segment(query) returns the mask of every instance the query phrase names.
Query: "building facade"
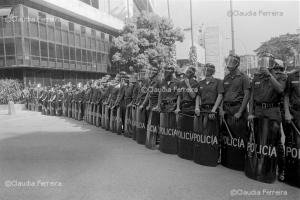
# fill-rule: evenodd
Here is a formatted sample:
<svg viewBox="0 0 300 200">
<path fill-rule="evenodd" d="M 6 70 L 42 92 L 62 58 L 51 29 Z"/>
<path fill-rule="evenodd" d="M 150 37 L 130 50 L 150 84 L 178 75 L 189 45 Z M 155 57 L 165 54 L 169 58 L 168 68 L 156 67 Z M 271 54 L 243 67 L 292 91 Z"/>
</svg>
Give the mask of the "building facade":
<svg viewBox="0 0 300 200">
<path fill-rule="evenodd" d="M 224 78 L 225 72 L 225 56 L 226 56 L 224 52 L 224 38 L 219 27 L 217 26 L 207 26 L 204 31 L 204 35 L 205 53 L 205 57 L 206 63 L 210 63 L 215 65 L 216 69 L 215 77 L 222 79 Z"/>
<path fill-rule="evenodd" d="M 113 38 L 118 36 L 124 25 L 124 21 L 101 10 L 105 6 L 98 0 L 0 0 L 0 78 L 10 78 L 19 79 L 27 85 L 29 82 L 44 85 L 52 85 L 70 82 L 75 84 L 79 82 L 84 82 L 89 79 L 96 79 L 106 74 L 114 74 L 118 71 L 117 67 L 113 66 L 110 61 L 110 49 L 112 44 Z"/>
</svg>

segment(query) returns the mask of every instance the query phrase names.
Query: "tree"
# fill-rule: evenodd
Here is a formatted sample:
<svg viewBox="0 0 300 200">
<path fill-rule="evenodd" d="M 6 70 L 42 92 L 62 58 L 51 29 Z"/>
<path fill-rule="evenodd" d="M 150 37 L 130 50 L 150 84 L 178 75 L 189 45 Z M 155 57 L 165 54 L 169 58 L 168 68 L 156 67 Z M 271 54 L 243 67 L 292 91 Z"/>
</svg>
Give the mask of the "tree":
<svg viewBox="0 0 300 200">
<path fill-rule="evenodd" d="M 184 36 L 182 31 L 178 28 L 174 28 L 173 23 L 169 19 L 160 17 L 152 13 L 148 14 L 144 12 L 139 16 L 127 21 L 122 31 L 120 36 L 114 39 L 113 43 L 112 52 L 112 62 L 117 65 L 126 67 L 133 66 L 137 71 L 142 68 L 147 68 L 151 66 L 157 66 L 159 67 L 167 65 L 176 65 L 175 42 L 178 41 L 183 41 Z"/>
<path fill-rule="evenodd" d="M 299 34 L 286 34 L 278 37 L 274 37 L 267 41 L 262 43 L 260 47 L 255 50 L 255 51 L 259 57 L 260 56 L 266 52 L 271 53 L 277 58 L 281 59 L 286 63 L 295 58 L 300 52 L 300 47 Z"/>
</svg>

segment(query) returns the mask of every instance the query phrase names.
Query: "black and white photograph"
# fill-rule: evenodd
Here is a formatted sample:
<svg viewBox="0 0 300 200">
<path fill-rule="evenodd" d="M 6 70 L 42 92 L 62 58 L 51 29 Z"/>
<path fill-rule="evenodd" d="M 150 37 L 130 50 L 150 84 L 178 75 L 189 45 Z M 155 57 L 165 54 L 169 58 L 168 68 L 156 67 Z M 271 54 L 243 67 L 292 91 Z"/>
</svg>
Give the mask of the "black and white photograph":
<svg viewBox="0 0 300 200">
<path fill-rule="evenodd" d="M 300 200 L 300 0 L 0 0 L 0 200 L 255 200 Z"/>
</svg>

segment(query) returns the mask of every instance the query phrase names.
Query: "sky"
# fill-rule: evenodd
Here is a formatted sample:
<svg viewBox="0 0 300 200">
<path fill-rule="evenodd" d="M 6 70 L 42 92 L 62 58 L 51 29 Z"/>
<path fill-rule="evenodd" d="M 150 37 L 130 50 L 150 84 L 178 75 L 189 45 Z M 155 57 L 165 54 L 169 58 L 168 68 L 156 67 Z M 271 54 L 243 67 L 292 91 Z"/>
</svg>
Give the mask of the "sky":
<svg viewBox="0 0 300 200">
<path fill-rule="evenodd" d="M 240 55 L 251 54 L 255 54 L 254 50 L 258 48 L 262 42 L 266 41 L 273 37 L 288 33 L 295 34 L 298 27 L 300 29 L 300 0 L 287 1 L 283 0 L 282 1 L 266 0 L 262 1 L 252 0 L 233 0 L 233 7 L 235 42 L 236 53 Z M 226 0 L 192 0 L 193 23 L 195 27 L 199 27 L 203 24 L 206 26 L 214 26 L 216 25 L 220 27 L 226 44 L 225 48 L 230 49 L 231 47 L 231 32 L 229 12 L 230 10 L 230 1 Z M 170 15 L 176 27 L 185 28 L 190 27 L 190 7 L 189 0 L 169 0 L 170 4 Z M 154 4 L 155 10 L 160 16 L 168 16 L 167 0 L 153 0 Z"/>
</svg>

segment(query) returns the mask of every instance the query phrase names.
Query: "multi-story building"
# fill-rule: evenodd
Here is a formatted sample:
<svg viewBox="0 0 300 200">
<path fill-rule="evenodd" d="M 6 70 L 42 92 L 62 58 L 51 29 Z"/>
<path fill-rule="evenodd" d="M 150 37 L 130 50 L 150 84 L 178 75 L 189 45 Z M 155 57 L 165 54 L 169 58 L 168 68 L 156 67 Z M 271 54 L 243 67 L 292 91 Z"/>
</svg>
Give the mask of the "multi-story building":
<svg viewBox="0 0 300 200">
<path fill-rule="evenodd" d="M 206 63 L 211 63 L 215 65 L 216 69 L 215 77 L 223 79 L 224 77 L 224 67 L 225 67 L 224 63 L 225 59 L 224 46 L 224 38 L 220 29 L 218 26 L 207 26 L 204 31 L 205 54 L 205 59 Z"/>
<path fill-rule="evenodd" d="M 258 68 L 258 57 L 255 55 L 241 55 L 240 58 L 240 70 L 246 74 L 250 77 L 252 77 L 257 70 Z"/>
<path fill-rule="evenodd" d="M 104 74 L 111 74 L 116 73 L 117 69 L 110 62 L 110 49 L 113 38 L 118 36 L 124 24 L 123 16 L 118 17 L 111 15 L 110 4 L 110 0 L 0 0 L 0 78 L 16 78 L 22 80 L 25 84 L 32 83 L 40 83 L 43 85 L 53 85 L 57 83 L 65 83 L 70 81 L 74 83 L 83 82 L 88 79 L 95 79 L 100 77 Z M 144 9 L 146 0 L 139 0 L 126 5 L 134 5 L 135 12 L 139 12 Z"/>
</svg>

